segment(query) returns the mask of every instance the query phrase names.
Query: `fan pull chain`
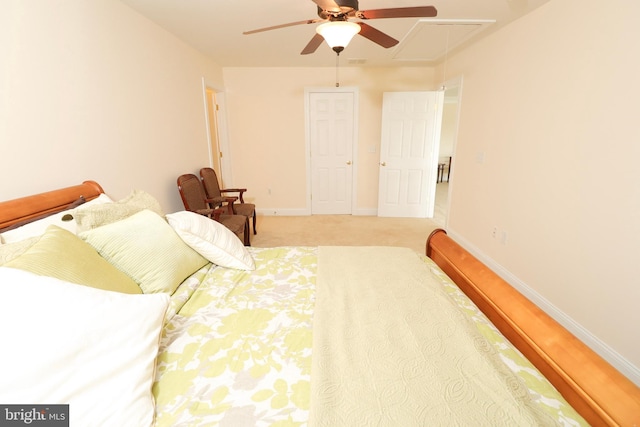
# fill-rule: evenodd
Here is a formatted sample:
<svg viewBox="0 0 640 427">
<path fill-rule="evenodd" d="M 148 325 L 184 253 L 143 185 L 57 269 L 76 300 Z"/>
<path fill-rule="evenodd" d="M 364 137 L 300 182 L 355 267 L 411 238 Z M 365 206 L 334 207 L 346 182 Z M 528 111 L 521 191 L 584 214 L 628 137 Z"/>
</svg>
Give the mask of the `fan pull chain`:
<svg viewBox="0 0 640 427">
<path fill-rule="evenodd" d="M 336 55 L 336 87 L 338 87 L 340 86 L 339 79 L 339 52 L 337 52 Z"/>
</svg>

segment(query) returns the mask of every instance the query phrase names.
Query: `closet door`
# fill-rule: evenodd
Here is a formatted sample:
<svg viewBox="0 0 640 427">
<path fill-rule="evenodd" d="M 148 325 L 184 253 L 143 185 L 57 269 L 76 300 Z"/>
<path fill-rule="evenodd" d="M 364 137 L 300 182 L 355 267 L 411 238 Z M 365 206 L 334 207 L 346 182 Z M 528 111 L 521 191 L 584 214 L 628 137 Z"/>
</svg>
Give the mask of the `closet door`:
<svg viewBox="0 0 640 427">
<path fill-rule="evenodd" d="M 310 152 L 311 190 L 311 214 L 352 214 L 352 209 L 354 158 L 355 121 L 354 92 L 308 92 L 309 110 L 308 115 Z"/>
</svg>

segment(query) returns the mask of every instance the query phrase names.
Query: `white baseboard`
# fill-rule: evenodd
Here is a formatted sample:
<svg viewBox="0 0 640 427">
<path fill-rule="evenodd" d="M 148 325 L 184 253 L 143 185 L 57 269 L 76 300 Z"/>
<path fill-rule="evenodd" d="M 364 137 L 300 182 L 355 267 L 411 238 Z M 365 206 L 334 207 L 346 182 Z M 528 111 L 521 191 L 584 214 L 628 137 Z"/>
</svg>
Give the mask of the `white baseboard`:
<svg viewBox="0 0 640 427">
<path fill-rule="evenodd" d="M 304 208 L 298 209 L 290 209 L 268 208 L 256 208 L 256 213 L 260 215 L 271 216 L 306 216 L 310 215 L 310 211 Z"/>
<path fill-rule="evenodd" d="M 298 209 L 290 209 L 268 208 L 256 208 L 256 213 L 260 215 L 271 216 L 308 216 L 312 214 L 309 209 L 302 208 Z M 357 209 L 351 214 L 357 216 L 377 216 L 377 209 L 373 208 L 370 209 L 365 208 L 361 209 Z"/>
<path fill-rule="evenodd" d="M 357 216 L 377 216 L 378 214 L 377 208 L 362 208 L 358 209 L 355 209 L 352 213 L 352 215 Z"/>
<path fill-rule="evenodd" d="M 609 346 L 603 342 L 574 320 L 556 307 L 542 296 L 503 267 L 492 259 L 485 255 L 474 246 L 454 231 L 447 230 L 448 235 L 497 274 L 525 296 L 594 351 L 607 361 L 624 375 L 637 385 L 640 386 L 640 368 L 632 364 Z"/>
</svg>

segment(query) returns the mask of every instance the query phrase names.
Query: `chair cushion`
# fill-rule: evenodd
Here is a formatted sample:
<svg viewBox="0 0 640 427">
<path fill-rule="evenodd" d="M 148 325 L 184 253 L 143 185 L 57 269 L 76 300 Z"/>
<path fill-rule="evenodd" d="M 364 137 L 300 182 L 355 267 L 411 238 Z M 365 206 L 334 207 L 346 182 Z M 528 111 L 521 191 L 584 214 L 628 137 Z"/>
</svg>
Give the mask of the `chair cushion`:
<svg viewBox="0 0 640 427">
<path fill-rule="evenodd" d="M 249 217 L 253 217 L 254 215 L 255 210 L 255 206 L 254 204 L 246 203 L 236 203 L 233 205 L 236 210 L 236 214 L 243 215 Z"/>
</svg>

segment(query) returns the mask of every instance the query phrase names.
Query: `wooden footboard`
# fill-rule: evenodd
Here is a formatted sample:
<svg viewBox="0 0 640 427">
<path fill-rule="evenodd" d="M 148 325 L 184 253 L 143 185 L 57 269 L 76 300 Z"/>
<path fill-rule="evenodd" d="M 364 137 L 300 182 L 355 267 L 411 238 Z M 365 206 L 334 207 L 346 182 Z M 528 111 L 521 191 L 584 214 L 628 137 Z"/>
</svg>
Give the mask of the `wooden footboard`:
<svg viewBox="0 0 640 427">
<path fill-rule="evenodd" d="M 85 181 L 81 184 L 12 200 L 0 202 L 0 230 L 20 222 L 34 220 L 63 210 L 82 196 L 88 201 L 98 197 L 103 191 L 102 187 L 95 181 Z"/>
<path fill-rule="evenodd" d="M 437 229 L 427 239 L 426 253 L 474 302 L 513 344 L 544 374 L 573 407 L 592 425 L 623 426 L 640 426 L 640 389 L 633 383 L 544 312 L 450 238 L 444 230 Z"/>
</svg>

